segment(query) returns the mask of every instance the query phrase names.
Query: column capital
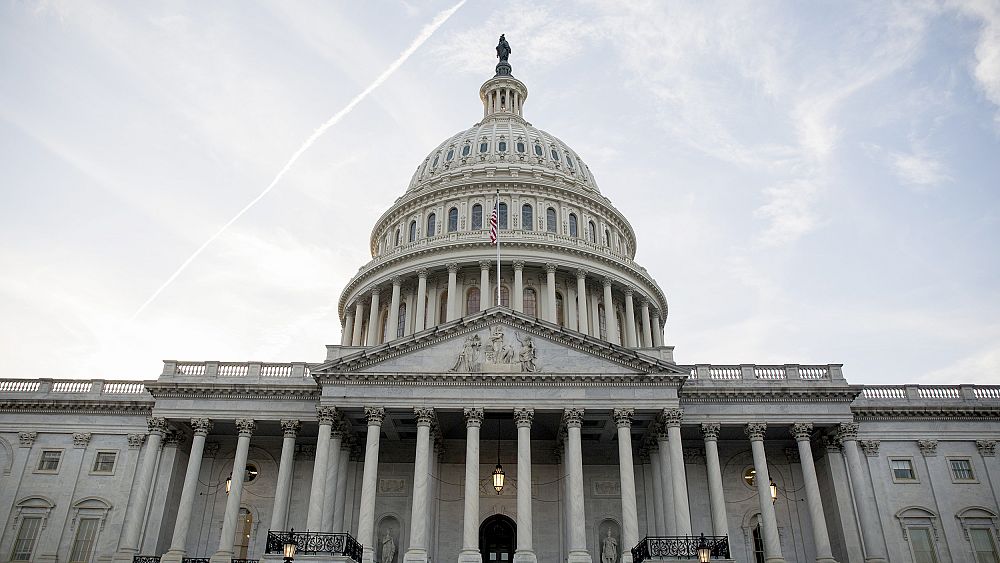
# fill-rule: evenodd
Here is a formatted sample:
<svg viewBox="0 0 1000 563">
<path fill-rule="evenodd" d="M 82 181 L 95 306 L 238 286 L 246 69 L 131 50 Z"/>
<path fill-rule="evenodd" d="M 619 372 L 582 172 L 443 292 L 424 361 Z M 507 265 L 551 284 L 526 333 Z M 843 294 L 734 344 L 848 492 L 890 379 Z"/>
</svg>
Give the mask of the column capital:
<svg viewBox="0 0 1000 563">
<path fill-rule="evenodd" d="M 21 447 L 26 447 L 30 448 L 33 444 L 37 437 L 38 432 L 19 432 L 18 434 L 19 442 Z"/>
<path fill-rule="evenodd" d="M 481 270 L 489 270 L 492 264 L 493 263 L 489 260 L 481 260 L 480 259 L 479 264 Z"/>
<path fill-rule="evenodd" d="M 401 286 L 403 282 L 403 277 L 398 275 L 392 278 L 392 285 L 395 287 Z"/>
<path fill-rule="evenodd" d="M 871 457 L 878 457 L 879 453 L 880 441 L 876 440 L 860 440 L 858 442 L 866 456 Z"/>
<path fill-rule="evenodd" d="M 368 426 L 381 426 L 386 414 L 384 407 L 365 407 L 364 412 Z"/>
<path fill-rule="evenodd" d="M 74 448 L 86 448 L 90 441 L 93 433 L 74 433 L 73 438 Z"/>
<path fill-rule="evenodd" d="M 997 442 L 994 440 L 976 440 L 976 446 L 981 456 L 986 457 L 996 457 L 996 446 Z"/>
<path fill-rule="evenodd" d="M 918 440 L 917 443 L 921 453 L 925 457 L 932 457 L 937 455 L 938 440 Z"/>
<path fill-rule="evenodd" d="M 530 408 L 519 407 L 514 409 L 514 419 L 517 427 L 530 427 L 533 420 L 534 410 Z"/>
<path fill-rule="evenodd" d="M 146 438 L 144 434 L 137 434 L 127 434 L 127 440 L 129 449 L 140 449 Z M 24 434 L 37 434 L 35 433 L 21 433 Z M 22 438 L 22 446 L 24 446 L 24 442 Z"/>
<path fill-rule="evenodd" d="M 683 410 L 679 408 L 670 408 L 662 410 L 662 418 L 663 422 L 666 427 L 678 427 L 682 424 L 683 418 Z"/>
<path fill-rule="evenodd" d="M 765 431 L 767 427 L 767 423 L 747 423 L 745 427 L 745 432 L 751 441 L 763 441 Z"/>
<path fill-rule="evenodd" d="M 563 419 L 568 429 L 569 428 L 581 428 L 584 414 L 584 409 L 580 408 L 568 408 L 564 410 Z"/>
<path fill-rule="evenodd" d="M 701 423 L 701 430 L 703 437 L 705 441 L 717 441 L 720 433 L 721 427 L 720 423 Z"/>
<path fill-rule="evenodd" d="M 334 407 L 324 406 L 317 406 L 316 411 L 319 425 L 328 425 L 332 426 L 336 421 L 338 414 Z"/>
<path fill-rule="evenodd" d="M 638 301 L 639 303 L 640 309 L 644 309 L 642 308 L 648 309 L 649 305 L 650 302 L 648 298 L 644 297 L 640 297 Z"/>
<path fill-rule="evenodd" d="M 837 433 L 837 437 L 839 441 L 853 441 L 857 440 L 858 434 L 859 424 L 855 422 L 848 422 L 846 423 L 841 423 L 838 428 Z"/>
<path fill-rule="evenodd" d="M 166 432 L 166 422 L 164 418 L 160 417 L 147 417 L 147 421 L 148 431 L 149 434 L 156 434 L 163 436 Z"/>
<path fill-rule="evenodd" d="M 428 270 L 425 268 L 421 268 L 417 270 L 417 274 L 418 278 L 422 278 L 426 280 L 428 276 Z"/>
<path fill-rule="evenodd" d="M 185 442 L 186 438 L 184 434 L 176 430 L 169 430 L 164 438 L 163 447 L 176 447 Z M 74 442 L 76 442 L 75 435 L 74 436 Z M 89 434 L 88 439 L 89 441 Z"/>
<path fill-rule="evenodd" d="M 587 276 L 589 272 L 585 269 L 581 268 L 576 270 L 576 277 L 579 279 L 586 279 Z"/>
<path fill-rule="evenodd" d="M 455 273 L 459 270 L 459 266 L 458 264 L 453 262 L 454 263 L 448 263 L 447 265 L 447 269 L 449 273 L 450 274 Z"/>
<path fill-rule="evenodd" d="M 415 407 L 414 412 L 416 419 L 417 427 L 423 426 L 430 427 L 436 418 L 434 409 L 430 407 Z"/>
<path fill-rule="evenodd" d="M 516 260 L 512 263 L 515 271 L 518 271 L 523 270 L 525 263 L 523 260 Z"/>
<path fill-rule="evenodd" d="M 630 428 L 635 411 L 631 408 L 617 408 L 613 410 L 613 415 L 617 428 Z"/>
<path fill-rule="evenodd" d="M 211 431 L 213 427 L 212 421 L 208 418 L 191 418 L 191 426 L 195 436 L 207 436 Z"/>
<path fill-rule="evenodd" d="M 235 422 L 238 432 L 238 437 L 250 437 L 255 429 L 256 425 L 255 420 L 251 418 L 237 418 Z"/>
<path fill-rule="evenodd" d="M 610 277 L 604 277 L 602 280 L 602 285 L 606 288 L 611 287 L 613 283 L 613 279 Z"/>
<path fill-rule="evenodd" d="M 374 285 L 369 288 L 368 288 L 367 292 L 374 298 L 378 296 L 380 294 L 381 290 L 379 286 L 378 285 Z"/>
<path fill-rule="evenodd" d="M 547 273 L 553 273 L 557 270 L 557 265 L 554 263 L 547 263 L 543 266 Z"/>
<path fill-rule="evenodd" d="M 299 420 L 291 419 L 282 419 L 280 422 L 284 437 L 289 438 L 287 437 L 295 438 L 301 427 L 301 423 Z"/>
<path fill-rule="evenodd" d="M 813 423 L 793 423 L 789 430 L 791 435 L 798 441 L 809 441 L 813 431 Z"/>
<path fill-rule="evenodd" d="M 631 297 L 634 293 L 635 290 L 633 286 L 627 285 L 623 288 L 624 293 L 626 297 Z"/>
<path fill-rule="evenodd" d="M 472 408 L 466 407 L 463 412 L 467 428 L 476 427 L 480 427 L 484 418 L 484 410 L 481 408 Z"/>
</svg>

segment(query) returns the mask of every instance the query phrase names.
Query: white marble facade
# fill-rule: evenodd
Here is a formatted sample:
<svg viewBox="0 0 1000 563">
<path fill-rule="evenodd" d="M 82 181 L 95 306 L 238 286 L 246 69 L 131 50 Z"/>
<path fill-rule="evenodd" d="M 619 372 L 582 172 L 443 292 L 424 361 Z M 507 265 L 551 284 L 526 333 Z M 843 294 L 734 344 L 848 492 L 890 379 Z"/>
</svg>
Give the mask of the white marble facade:
<svg viewBox="0 0 1000 563">
<path fill-rule="evenodd" d="M 1000 386 L 861 386 L 848 384 L 840 365 L 679 365 L 662 337 L 668 310 L 665 294 L 635 258 L 637 242 L 629 222 L 599 191 L 591 171 L 570 147 L 522 119 L 528 89 L 502 64 L 480 90 L 485 116 L 475 127 L 448 138 L 419 165 L 405 193 L 377 222 L 370 241 L 373 258 L 350 280 L 338 303 L 343 336 L 320 361 L 287 363 L 166 361 L 160 376 L 143 382 L 0 379 L 0 556 L 4 561 L 91 562 L 154 556 L 165 562 L 208 557 L 213 563 L 278 557 L 264 552 L 269 531 L 345 532 L 363 545 L 360 559 L 382 563 L 486 561 L 632 563 L 632 549 L 646 536 L 727 536 L 734 561 L 994 561 L 998 550 Z M 488 223 L 499 190 L 501 203 L 499 276 Z M 490 480 L 499 459 L 506 484 L 498 494 Z M 332 556 L 299 554 L 300 559 L 337 560 Z"/>
</svg>

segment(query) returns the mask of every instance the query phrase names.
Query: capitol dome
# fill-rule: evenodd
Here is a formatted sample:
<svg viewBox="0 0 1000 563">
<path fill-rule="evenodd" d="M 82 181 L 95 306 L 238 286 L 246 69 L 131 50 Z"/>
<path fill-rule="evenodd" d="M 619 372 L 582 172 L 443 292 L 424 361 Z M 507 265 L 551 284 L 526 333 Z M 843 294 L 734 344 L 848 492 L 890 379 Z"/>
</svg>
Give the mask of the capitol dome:
<svg viewBox="0 0 1000 563">
<path fill-rule="evenodd" d="M 634 348 L 650 348 L 662 346 L 662 326 L 667 314 L 667 301 L 660 287 L 634 259 L 637 244 L 634 231 L 628 221 L 599 190 L 593 175 L 581 156 L 559 138 L 533 126 L 522 117 L 528 87 L 512 75 L 509 63 L 501 61 L 494 76 L 481 85 L 482 119 L 472 127 L 444 140 L 418 165 L 404 194 L 377 220 L 370 237 L 371 262 L 361 267 L 342 293 L 339 304 L 344 346 L 378 346 L 497 306 L 614 344 Z M 489 219 L 497 208 L 500 249 L 499 285 L 497 275 L 497 247 L 491 243 Z"/>
</svg>

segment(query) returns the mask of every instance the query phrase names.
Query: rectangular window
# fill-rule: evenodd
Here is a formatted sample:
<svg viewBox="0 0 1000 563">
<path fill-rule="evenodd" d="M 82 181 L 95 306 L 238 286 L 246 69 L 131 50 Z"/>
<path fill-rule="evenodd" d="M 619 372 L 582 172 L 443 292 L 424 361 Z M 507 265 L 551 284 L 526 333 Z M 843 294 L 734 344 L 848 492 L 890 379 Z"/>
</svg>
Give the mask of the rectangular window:
<svg viewBox="0 0 1000 563">
<path fill-rule="evenodd" d="M 26 517 L 22 519 L 14 544 L 11 556 L 11 561 L 30 561 L 34 547 L 41 525 L 42 519 L 37 517 Z"/>
<path fill-rule="evenodd" d="M 78 524 L 76 534 L 72 546 L 69 563 L 89 563 L 99 526 L 99 520 L 95 518 L 86 518 L 80 520 Z"/>
<path fill-rule="evenodd" d="M 949 464 L 951 469 L 953 480 L 958 481 L 971 481 L 975 480 L 971 462 L 969 459 L 950 459 Z"/>
<path fill-rule="evenodd" d="M 983 528 L 974 528 L 969 530 L 969 534 L 970 538 L 976 558 L 976 563 L 998 563 L 998 556 L 995 543 L 990 530 Z"/>
<path fill-rule="evenodd" d="M 914 563 L 938 563 L 936 552 L 930 530 L 926 528 L 908 528 L 907 530 L 914 558 Z"/>
<path fill-rule="evenodd" d="M 911 460 L 907 459 L 890 459 L 889 461 L 893 476 L 894 481 L 915 481 L 916 477 Z"/>
<path fill-rule="evenodd" d="M 96 455 L 92 472 L 95 473 L 110 474 L 114 472 L 115 462 L 116 462 L 117 452 L 103 451 L 99 451 Z"/>
<path fill-rule="evenodd" d="M 58 471 L 60 461 L 62 452 L 57 450 L 43 450 L 41 454 L 38 467 L 38 471 L 43 471 L 54 472 Z"/>
</svg>

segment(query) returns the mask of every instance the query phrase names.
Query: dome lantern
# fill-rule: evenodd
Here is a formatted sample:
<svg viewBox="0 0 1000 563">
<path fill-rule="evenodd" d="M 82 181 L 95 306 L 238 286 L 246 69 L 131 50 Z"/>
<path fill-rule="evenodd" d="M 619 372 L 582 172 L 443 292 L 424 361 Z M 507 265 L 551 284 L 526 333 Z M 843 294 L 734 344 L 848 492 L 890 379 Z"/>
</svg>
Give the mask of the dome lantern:
<svg viewBox="0 0 1000 563">
<path fill-rule="evenodd" d="M 512 68 L 508 61 L 511 49 L 502 33 L 496 48 L 497 56 L 500 60 L 496 67 L 496 75 L 484 83 L 480 90 L 480 97 L 484 105 L 484 120 L 494 115 L 508 117 L 513 115 L 523 119 L 522 112 L 523 103 L 527 96 L 527 88 L 522 82 L 514 78 L 511 73 Z"/>
</svg>

